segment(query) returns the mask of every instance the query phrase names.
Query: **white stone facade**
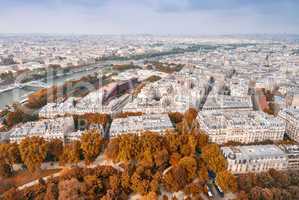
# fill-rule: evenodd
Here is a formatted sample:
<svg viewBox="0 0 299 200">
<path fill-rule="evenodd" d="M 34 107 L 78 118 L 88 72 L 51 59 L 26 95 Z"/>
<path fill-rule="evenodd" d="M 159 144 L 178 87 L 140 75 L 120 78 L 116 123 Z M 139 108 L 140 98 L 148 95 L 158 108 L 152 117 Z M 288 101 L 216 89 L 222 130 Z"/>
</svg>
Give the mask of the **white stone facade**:
<svg viewBox="0 0 299 200">
<path fill-rule="evenodd" d="M 233 173 L 238 174 L 252 172 L 256 173 L 268 171 L 269 169 L 284 170 L 288 169 L 288 158 L 284 151 L 275 145 L 254 145 L 250 146 L 242 146 L 226 147 L 222 147 L 221 150 L 228 163 L 228 170 Z"/>
<path fill-rule="evenodd" d="M 284 126 L 283 120 L 271 116 L 259 111 L 237 111 L 233 112 L 217 111 L 200 111 L 197 118 L 201 128 L 209 137 L 210 141 L 215 143 L 222 144 L 231 141 L 246 143 L 260 142 L 262 141 L 269 140 L 276 141 L 283 140 L 285 127 Z"/>
<path fill-rule="evenodd" d="M 285 109 L 281 111 L 280 111 L 278 115 L 279 117 L 285 121 L 285 129 L 286 133 L 289 137 L 297 142 L 299 142 L 299 109 Z"/>
<path fill-rule="evenodd" d="M 67 133 L 75 131 L 74 130 L 74 122 L 72 117 L 69 117 L 65 118 L 61 118 L 51 119 L 41 120 L 37 122 L 28 122 L 24 124 L 22 124 L 14 128 L 11 132 L 9 138 L 10 142 L 16 142 L 18 143 L 23 139 L 27 137 L 38 136 L 43 138 L 47 140 L 55 139 L 59 139 L 63 141 L 64 141 L 66 132 Z"/>
<path fill-rule="evenodd" d="M 162 133 L 163 132 L 167 129 L 173 129 L 173 126 L 167 114 L 151 114 L 153 115 L 132 116 L 130 116 L 126 118 L 117 118 L 113 120 L 110 129 L 110 137 L 114 137 L 127 133 L 133 133 L 137 134 L 141 133 L 145 131 L 150 131 Z"/>
</svg>

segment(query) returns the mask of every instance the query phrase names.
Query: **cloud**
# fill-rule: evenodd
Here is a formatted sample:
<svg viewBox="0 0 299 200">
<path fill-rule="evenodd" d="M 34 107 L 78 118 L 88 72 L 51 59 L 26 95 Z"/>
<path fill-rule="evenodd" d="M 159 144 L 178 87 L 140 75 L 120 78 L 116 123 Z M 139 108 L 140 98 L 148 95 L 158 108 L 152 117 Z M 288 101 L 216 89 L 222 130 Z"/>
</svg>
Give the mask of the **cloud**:
<svg viewBox="0 0 299 200">
<path fill-rule="evenodd" d="M 296 10 L 299 10 L 299 2 L 291 0 L 278 1 L 272 0 L 211 0 L 207 1 L 201 0 L 12 0 L 7 3 L 0 0 L 2 10 L 0 7 L 0 32 L 35 32 L 58 33 L 81 33 L 104 34 L 114 33 L 115 34 L 138 33 L 169 34 L 213 34 L 258 33 L 299 33 L 299 15 Z"/>
</svg>

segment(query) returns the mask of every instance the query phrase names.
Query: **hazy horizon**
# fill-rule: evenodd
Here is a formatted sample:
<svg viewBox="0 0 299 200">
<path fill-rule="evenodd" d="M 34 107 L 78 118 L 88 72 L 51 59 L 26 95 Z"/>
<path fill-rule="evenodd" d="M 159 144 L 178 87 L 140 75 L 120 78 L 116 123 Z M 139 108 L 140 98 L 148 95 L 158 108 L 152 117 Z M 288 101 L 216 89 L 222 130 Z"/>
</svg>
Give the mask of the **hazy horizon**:
<svg viewBox="0 0 299 200">
<path fill-rule="evenodd" d="M 1 5 L 0 12 L 0 33 L 25 34 L 29 33 L 46 34 L 81 34 L 104 35 L 111 34 L 115 35 L 122 34 L 141 34 L 164 35 L 211 35 L 282 34 L 299 34 L 299 1 L 293 0 L 276 1 L 274 0 L 211 0 L 207 1 L 197 0 L 100 0 L 34 0 L 11 0 L 7 2 L 0 0 Z"/>
</svg>

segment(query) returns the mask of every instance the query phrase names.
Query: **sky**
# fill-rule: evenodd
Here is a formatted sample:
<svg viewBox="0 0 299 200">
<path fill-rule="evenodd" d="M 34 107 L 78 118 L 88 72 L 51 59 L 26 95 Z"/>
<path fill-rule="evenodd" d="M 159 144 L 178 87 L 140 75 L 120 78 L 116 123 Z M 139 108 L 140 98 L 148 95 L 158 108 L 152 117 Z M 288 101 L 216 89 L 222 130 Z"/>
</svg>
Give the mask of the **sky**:
<svg viewBox="0 0 299 200">
<path fill-rule="evenodd" d="M 0 0 L 0 33 L 29 33 L 86 34 L 128 34 L 193 35 L 246 34 L 299 34 L 299 0 Z"/>
</svg>

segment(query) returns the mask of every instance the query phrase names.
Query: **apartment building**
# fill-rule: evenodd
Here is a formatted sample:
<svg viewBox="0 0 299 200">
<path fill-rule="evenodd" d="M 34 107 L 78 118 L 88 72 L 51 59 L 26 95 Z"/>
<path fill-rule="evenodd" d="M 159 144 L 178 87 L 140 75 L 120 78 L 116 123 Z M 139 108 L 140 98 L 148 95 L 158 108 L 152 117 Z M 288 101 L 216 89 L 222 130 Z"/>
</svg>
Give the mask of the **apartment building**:
<svg viewBox="0 0 299 200">
<path fill-rule="evenodd" d="M 126 118 L 117 118 L 113 120 L 110 129 L 110 137 L 114 137 L 118 136 L 122 134 L 129 133 L 139 134 L 145 131 L 150 131 L 162 133 L 166 130 L 169 129 L 173 129 L 173 126 L 169 118 L 168 114 L 145 114 L 147 115 L 135 116 L 130 116 Z"/>
<path fill-rule="evenodd" d="M 123 112 L 142 112 L 150 114 L 160 113 L 177 112 L 184 112 L 191 107 L 198 108 L 201 100 L 204 96 L 205 90 L 204 84 L 206 80 L 198 75 L 193 74 L 189 74 L 188 71 L 182 72 L 180 71 L 156 82 L 146 85 L 132 102 L 130 102 L 124 107 Z"/>
<path fill-rule="evenodd" d="M 238 174 L 252 172 L 256 173 L 268 171 L 269 169 L 284 170 L 288 169 L 288 157 L 282 149 L 275 145 L 253 145 L 251 146 L 242 146 L 222 147 L 221 150 L 228 163 L 228 170 L 233 173 Z"/>
<path fill-rule="evenodd" d="M 295 109 L 293 108 L 291 109 L 283 109 L 283 110 L 279 112 L 278 117 L 279 117 L 284 120 L 285 125 L 285 129 L 286 133 L 289 137 L 297 142 L 299 142 L 299 109 Z"/>
<path fill-rule="evenodd" d="M 239 96 L 235 96 L 221 95 L 217 95 L 213 96 L 209 95 L 204 105 L 202 110 L 232 110 L 230 111 L 237 110 L 243 110 L 248 111 L 253 110 L 253 105 L 250 96 L 243 96 L 245 97 Z"/>
<path fill-rule="evenodd" d="M 287 157 L 288 161 L 288 169 L 291 170 L 298 170 L 299 168 L 299 145 L 280 145 L 279 147 L 284 151 Z"/>
<path fill-rule="evenodd" d="M 74 122 L 72 117 L 66 117 L 68 118 L 61 117 L 63 118 L 49 119 L 42 120 L 35 122 L 28 122 L 20 125 L 14 128 L 11 132 L 9 138 L 10 142 L 16 142 L 18 143 L 23 139 L 27 137 L 39 136 L 47 140 L 55 139 L 59 139 L 63 141 L 64 141 L 65 137 L 65 134 L 69 133 L 74 131 Z"/>
<path fill-rule="evenodd" d="M 276 118 L 259 111 L 240 111 L 236 112 L 230 111 L 200 111 L 197 118 L 200 126 L 203 130 L 209 137 L 210 141 L 215 143 L 222 144 L 231 141 L 246 143 L 259 142 L 267 140 L 277 141 L 282 140 L 284 136 L 284 132 L 285 128 L 284 123 L 280 118 Z"/>
</svg>

